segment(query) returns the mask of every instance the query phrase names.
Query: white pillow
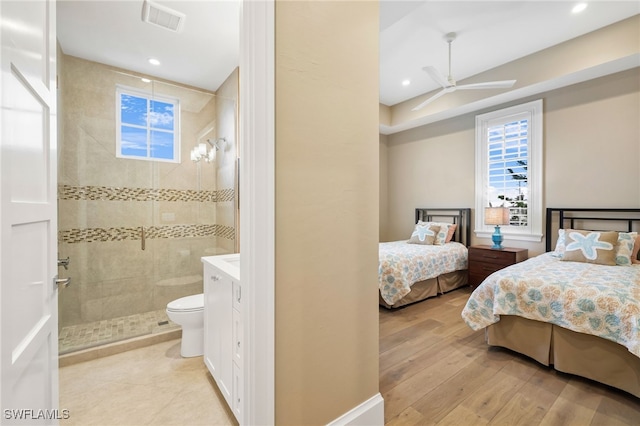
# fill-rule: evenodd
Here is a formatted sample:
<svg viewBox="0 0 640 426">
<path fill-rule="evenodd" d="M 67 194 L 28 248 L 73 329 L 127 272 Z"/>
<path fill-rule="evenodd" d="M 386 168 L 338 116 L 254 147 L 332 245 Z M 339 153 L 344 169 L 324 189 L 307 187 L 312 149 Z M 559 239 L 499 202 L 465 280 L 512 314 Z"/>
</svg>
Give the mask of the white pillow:
<svg viewBox="0 0 640 426">
<path fill-rule="evenodd" d="M 564 229 L 559 229 L 558 232 L 558 237 L 555 249 L 553 253 L 553 256 L 558 258 L 562 258 L 564 254 L 566 246 L 566 242 L 565 231 Z"/>
</svg>

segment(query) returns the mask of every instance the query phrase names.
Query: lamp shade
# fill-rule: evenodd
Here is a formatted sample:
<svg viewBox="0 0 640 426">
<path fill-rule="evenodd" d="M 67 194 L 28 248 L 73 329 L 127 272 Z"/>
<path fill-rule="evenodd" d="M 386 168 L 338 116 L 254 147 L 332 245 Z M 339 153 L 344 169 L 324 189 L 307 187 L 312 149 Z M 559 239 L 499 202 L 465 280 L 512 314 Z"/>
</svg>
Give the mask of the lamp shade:
<svg viewBox="0 0 640 426">
<path fill-rule="evenodd" d="M 505 225 L 509 224 L 509 209 L 505 207 L 486 207 L 485 210 L 484 220 L 486 225 Z"/>
</svg>

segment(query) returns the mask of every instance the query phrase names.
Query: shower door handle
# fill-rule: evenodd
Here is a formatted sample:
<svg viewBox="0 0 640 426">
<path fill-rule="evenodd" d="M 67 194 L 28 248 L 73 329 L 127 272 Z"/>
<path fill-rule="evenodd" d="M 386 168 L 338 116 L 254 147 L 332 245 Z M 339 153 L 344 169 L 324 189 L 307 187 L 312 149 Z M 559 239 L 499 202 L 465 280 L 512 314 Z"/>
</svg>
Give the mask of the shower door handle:
<svg viewBox="0 0 640 426">
<path fill-rule="evenodd" d="M 56 275 L 53 280 L 54 289 L 63 288 L 65 288 L 69 286 L 71 282 L 71 277 L 64 278 L 60 278 Z"/>
</svg>

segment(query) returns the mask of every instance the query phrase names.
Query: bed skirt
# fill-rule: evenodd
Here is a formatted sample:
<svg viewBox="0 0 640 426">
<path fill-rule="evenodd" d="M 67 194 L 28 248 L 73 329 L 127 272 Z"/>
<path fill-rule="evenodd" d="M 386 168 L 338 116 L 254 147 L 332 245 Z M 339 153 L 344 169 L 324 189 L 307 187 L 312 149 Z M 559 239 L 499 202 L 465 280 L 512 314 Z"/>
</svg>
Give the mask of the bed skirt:
<svg viewBox="0 0 640 426">
<path fill-rule="evenodd" d="M 468 284 L 467 270 L 457 271 L 444 274 L 434 278 L 418 282 L 411 286 L 411 291 L 400 300 L 393 305 L 387 304 L 379 293 L 379 304 L 384 307 L 392 309 L 400 307 L 442 294 L 447 292 L 464 286 Z"/>
<path fill-rule="evenodd" d="M 578 375 L 622 390 L 640 398 L 640 359 L 631 353 L 623 346 L 611 341 L 594 336 L 575 332 L 558 326 L 515 316 L 506 316 L 502 315 L 499 322 L 486 328 L 487 343 L 492 346 L 504 347 L 525 355 L 547 366 L 552 365 L 557 371 Z"/>
</svg>

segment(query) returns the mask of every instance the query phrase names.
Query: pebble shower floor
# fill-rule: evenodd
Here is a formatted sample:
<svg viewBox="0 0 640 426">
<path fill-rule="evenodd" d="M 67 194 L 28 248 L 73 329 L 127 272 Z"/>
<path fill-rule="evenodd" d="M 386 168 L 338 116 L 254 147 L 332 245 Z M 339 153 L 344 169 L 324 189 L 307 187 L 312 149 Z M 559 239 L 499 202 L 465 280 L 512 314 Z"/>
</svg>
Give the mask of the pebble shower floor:
<svg viewBox="0 0 640 426">
<path fill-rule="evenodd" d="M 158 310 L 127 316 L 64 327 L 60 330 L 58 341 L 60 355 L 105 344 L 177 328 L 180 327 L 168 319 L 165 310 Z"/>
</svg>

